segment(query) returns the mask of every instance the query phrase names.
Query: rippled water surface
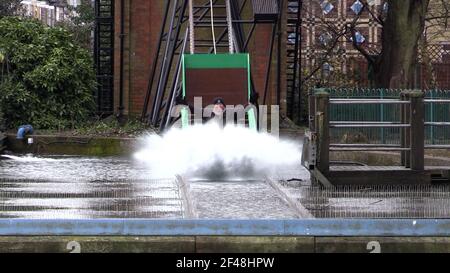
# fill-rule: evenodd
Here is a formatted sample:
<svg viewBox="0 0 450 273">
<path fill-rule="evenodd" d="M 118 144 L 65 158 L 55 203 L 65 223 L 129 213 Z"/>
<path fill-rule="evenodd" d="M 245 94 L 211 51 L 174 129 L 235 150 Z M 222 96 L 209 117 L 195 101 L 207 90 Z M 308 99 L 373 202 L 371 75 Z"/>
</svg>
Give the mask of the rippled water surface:
<svg viewBox="0 0 450 273">
<path fill-rule="evenodd" d="M 211 181 L 195 180 L 189 181 L 190 191 L 184 194 L 176 177 L 154 178 L 146 165 L 131 158 L 108 157 L 104 158 L 59 156 L 55 157 L 40 157 L 29 155 L 0 156 L 0 218 L 7 218 L 70 219 L 112 218 L 186 218 L 186 207 L 183 197 L 190 198 L 199 218 L 292 218 L 296 216 L 269 185 L 260 180 Z"/>
<path fill-rule="evenodd" d="M 0 162 L 0 217 L 25 218 L 166 218 L 181 218 L 183 214 L 182 204 L 179 197 L 178 187 L 173 178 L 161 179 L 153 179 L 147 168 L 127 158 L 46 157 L 29 156 L 3 156 Z"/>
<path fill-rule="evenodd" d="M 0 218 L 55 219 L 130 218 L 151 218 L 178 219 L 196 217 L 204 219 L 289 219 L 303 217 L 285 200 L 286 196 L 309 213 L 312 217 L 325 218 L 448 218 L 450 214 L 450 185 L 340 187 L 327 189 L 310 185 L 308 172 L 300 167 L 281 171 L 270 178 L 278 187 L 264 179 L 252 177 L 242 177 L 238 179 L 212 179 L 203 177 L 185 177 L 179 180 L 174 177 L 156 178 L 146 166 L 130 158 L 46 157 L 22 156 L 0 156 Z"/>
</svg>

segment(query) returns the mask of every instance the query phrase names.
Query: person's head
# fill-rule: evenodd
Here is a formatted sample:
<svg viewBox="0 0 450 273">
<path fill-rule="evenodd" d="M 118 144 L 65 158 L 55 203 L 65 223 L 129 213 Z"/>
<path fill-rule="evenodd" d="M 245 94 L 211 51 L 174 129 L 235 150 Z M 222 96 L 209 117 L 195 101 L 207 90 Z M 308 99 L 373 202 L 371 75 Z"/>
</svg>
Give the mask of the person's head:
<svg viewBox="0 0 450 273">
<path fill-rule="evenodd" d="M 225 103 L 223 99 L 219 97 L 220 98 L 215 98 L 213 102 L 214 105 L 222 104 L 225 108 Z"/>
<path fill-rule="evenodd" d="M 214 105 L 213 112 L 216 115 L 220 115 L 224 113 L 226 108 L 224 101 L 222 98 L 215 98 L 213 102 Z"/>
</svg>

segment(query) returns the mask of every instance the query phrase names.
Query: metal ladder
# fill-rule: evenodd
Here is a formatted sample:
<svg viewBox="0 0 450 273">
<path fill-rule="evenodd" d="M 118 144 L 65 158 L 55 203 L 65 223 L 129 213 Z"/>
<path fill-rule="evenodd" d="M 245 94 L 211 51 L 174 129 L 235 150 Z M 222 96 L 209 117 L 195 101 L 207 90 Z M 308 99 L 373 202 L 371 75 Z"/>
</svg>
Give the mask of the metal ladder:
<svg viewBox="0 0 450 273">
<path fill-rule="evenodd" d="M 288 117 L 292 119 L 297 114 L 300 119 L 301 111 L 301 100 L 300 77 L 301 73 L 300 68 L 301 46 L 301 16 L 302 0 L 288 0 L 287 36 L 288 38 L 287 45 L 287 92 L 287 111 Z"/>
<path fill-rule="evenodd" d="M 101 115 L 111 115 L 114 111 L 114 103 L 113 99 L 114 95 L 113 80 L 114 54 L 114 0 L 95 0 L 95 27 L 94 50 L 94 56 L 97 80 L 99 84 L 97 88 L 96 95 L 97 112 Z"/>
</svg>

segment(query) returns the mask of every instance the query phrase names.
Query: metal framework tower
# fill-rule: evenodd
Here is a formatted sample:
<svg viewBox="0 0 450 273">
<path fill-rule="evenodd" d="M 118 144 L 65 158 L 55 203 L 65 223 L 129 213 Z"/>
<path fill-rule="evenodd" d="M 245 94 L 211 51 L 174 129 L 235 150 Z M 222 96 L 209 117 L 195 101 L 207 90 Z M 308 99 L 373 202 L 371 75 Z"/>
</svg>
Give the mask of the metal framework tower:
<svg viewBox="0 0 450 273">
<path fill-rule="evenodd" d="M 295 116 L 301 117 L 301 103 L 302 99 L 301 95 L 300 78 L 301 68 L 300 70 L 301 42 L 301 20 L 302 0 L 288 0 L 287 21 L 287 35 L 288 39 L 287 44 L 287 114 L 291 119 Z"/>
<path fill-rule="evenodd" d="M 94 53 L 95 65 L 98 84 L 96 95 L 97 109 L 98 114 L 103 115 L 111 115 L 114 111 L 113 107 L 114 103 L 113 99 L 114 95 L 113 80 L 114 54 L 114 0 L 95 0 L 95 13 L 96 17 L 95 24 Z"/>
<path fill-rule="evenodd" d="M 182 54 L 188 50 L 193 53 L 236 52 L 246 52 L 251 37 L 257 24 L 262 23 L 276 24 L 278 20 L 278 0 L 252 0 L 253 18 L 243 20 L 243 10 L 250 2 L 246 0 L 167 0 L 159 40 L 152 67 L 142 115 L 142 120 L 148 120 L 150 124 L 163 130 L 170 124 L 170 112 L 181 92 L 181 68 Z M 249 30 L 244 29 L 244 24 L 249 24 Z M 252 80 L 252 93 L 256 93 Z"/>
</svg>

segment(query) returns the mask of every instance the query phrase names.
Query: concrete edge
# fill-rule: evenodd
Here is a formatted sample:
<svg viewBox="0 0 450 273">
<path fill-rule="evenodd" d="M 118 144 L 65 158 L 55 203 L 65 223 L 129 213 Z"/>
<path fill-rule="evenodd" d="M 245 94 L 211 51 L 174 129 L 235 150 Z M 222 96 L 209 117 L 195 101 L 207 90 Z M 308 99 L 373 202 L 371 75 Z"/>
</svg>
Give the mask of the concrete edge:
<svg viewBox="0 0 450 273">
<path fill-rule="evenodd" d="M 26 137 L 33 138 L 33 144 L 28 144 L 26 140 L 17 140 L 14 135 L 9 134 L 6 142 L 7 149 L 15 153 L 29 153 L 43 155 L 63 155 L 86 156 L 123 156 L 128 155 L 137 149 L 140 139 L 136 138 L 97 137 L 79 136 L 59 136 L 31 135 Z"/>
<path fill-rule="evenodd" d="M 450 236 L 450 219 L 323 219 L 275 220 L 169 220 L 145 219 L 106 219 L 84 220 L 44 220 L 22 219 L 1 219 L 0 224 L 0 236 Z"/>
<path fill-rule="evenodd" d="M 91 139 L 110 140 L 119 140 L 132 141 L 137 140 L 140 138 L 138 137 L 129 137 L 109 136 L 111 137 L 105 136 L 99 136 L 79 135 L 60 135 L 56 134 L 52 135 L 48 134 L 33 134 L 31 135 L 27 135 L 27 137 L 36 138 L 58 138 L 79 139 L 83 139 L 87 140 Z M 6 133 L 5 135 L 9 138 L 16 138 L 16 134 L 10 133 Z"/>
<path fill-rule="evenodd" d="M 450 253 L 450 237 L 377 237 L 371 236 L 361 237 L 327 237 L 311 236 L 307 237 L 287 236 L 152 236 L 0 236 L 0 253 L 196 253 L 200 254 L 219 253 L 327 253 Z"/>
</svg>

